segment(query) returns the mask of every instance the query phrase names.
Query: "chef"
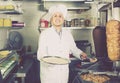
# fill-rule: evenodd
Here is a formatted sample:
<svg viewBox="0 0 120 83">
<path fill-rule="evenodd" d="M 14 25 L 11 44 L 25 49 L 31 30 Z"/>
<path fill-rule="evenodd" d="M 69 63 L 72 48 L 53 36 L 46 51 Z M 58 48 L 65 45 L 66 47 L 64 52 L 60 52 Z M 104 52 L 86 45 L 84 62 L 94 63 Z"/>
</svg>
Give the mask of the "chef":
<svg viewBox="0 0 120 83">
<path fill-rule="evenodd" d="M 55 5 L 51 7 L 50 8 L 48 12 L 50 17 L 51 26 L 52 24 L 51 28 L 46 29 L 40 34 L 38 50 L 37 55 L 38 60 L 40 60 L 40 71 L 40 75 L 41 83 L 68 83 L 69 66 L 69 64 L 61 65 L 55 65 L 46 63 L 42 61 L 41 60 L 42 59 L 44 58 L 42 57 L 49 56 L 57 56 L 63 58 L 67 60 L 71 60 L 69 58 L 69 54 L 71 53 L 77 58 L 82 59 L 86 59 L 87 55 L 84 52 L 77 48 L 73 38 L 72 34 L 67 30 L 62 29 L 64 21 L 67 15 L 67 8 L 63 5 Z"/>
</svg>

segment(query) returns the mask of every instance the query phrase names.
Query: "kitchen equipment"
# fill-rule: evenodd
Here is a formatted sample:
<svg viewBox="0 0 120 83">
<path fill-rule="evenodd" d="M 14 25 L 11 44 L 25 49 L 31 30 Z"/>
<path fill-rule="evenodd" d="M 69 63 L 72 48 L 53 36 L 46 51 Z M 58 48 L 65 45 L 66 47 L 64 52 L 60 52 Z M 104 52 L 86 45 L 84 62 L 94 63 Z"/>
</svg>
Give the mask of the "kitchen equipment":
<svg viewBox="0 0 120 83">
<path fill-rule="evenodd" d="M 82 79 L 80 76 L 81 74 L 85 74 L 85 72 L 82 73 L 80 73 L 75 78 L 72 83 L 101 83 L 101 82 L 91 82 L 91 81 L 86 81 Z M 100 75 L 100 76 L 106 76 L 111 79 L 110 80 L 108 80 L 105 82 L 104 83 L 119 83 L 120 81 L 119 77 L 109 76 L 108 75 Z M 87 73 L 87 72 L 86 72 Z M 96 76 L 97 76 L 97 75 Z M 99 76 L 99 75 L 98 75 Z M 103 83 L 103 82 L 102 83 Z"/>
<path fill-rule="evenodd" d="M 111 61 L 113 61 L 113 66 L 114 72 L 120 71 L 120 60 L 119 62 L 120 58 L 120 41 L 119 43 L 120 37 L 120 33 L 119 35 L 120 31 L 120 21 L 116 20 L 111 20 L 107 22 L 106 27 L 106 31 L 107 45 L 108 56 Z"/>
<path fill-rule="evenodd" d="M 96 26 L 93 30 L 93 37 L 95 48 L 96 56 L 98 59 L 107 58 L 108 58 L 107 50 L 106 43 L 106 32 L 105 34 L 106 30 L 104 26 Z"/>
<path fill-rule="evenodd" d="M 120 81 L 120 72 L 118 71 L 114 72 L 113 69 L 113 62 L 111 61 L 106 60 L 102 61 L 98 61 L 94 64 L 91 65 L 86 68 L 81 68 L 83 69 L 78 68 L 76 69 L 78 72 L 78 76 L 77 74 L 73 82 L 71 83 L 94 83 L 90 81 L 86 81 L 82 79 L 81 79 L 80 75 L 84 74 L 88 73 L 86 74 L 90 73 L 96 75 L 100 75 L 100 76 L 104 75 L 109 77 L 111 79 L 103 83 L 119 83 Z M 96 83 L 98 83 L 97 81 Z"/>
<path fill-rule="evenodd" d="M 11 31 L 9 34 L 8 40 L 7 44 L 6 49 L 13 50 L 18 50 L 22 48 L 23 43 L 23 39 L 20 33 L 16 31 Z"/>
<path fill-rule="evenodd" d="M 17 53 L 15 51 L 11 51 L 6 57 L 3 58 L 0 57 L 0 83 L 8 83 L 11 82 L 12 80 L 14 80 L 15 77 L 14 77 L 14 75 L 17 70 L 17 67 L 18 67 L 18 56 Z M 2 52 L 5 52 L 6 55 L 6 50 L 3 51 Z M 1 55 L 0 55 L 1 56 Z M 1 82 L 2 81 L 2 82 Z"/>
<path fill-rule="evenodd" d="M 46 56 L 42 58 L 41 61 L 42 61 L 49 64 L 56 65 L 65 65 L 71 62 L 67 59 L 61 57 L 55 56 Z"/>
<path fill-rule="evenodd" d="M 85 82 L 90 83 L 109 83 L 110 77 L 106 75 L 96 74 L 91 73 L 87 72 L 83 72 L 78 76 L 80 76 L 82 83 L 87 83 Z"/>
<path fill-rule="evenodd" d="M 109 61 L 111 60 L 108 58 L 107 46 L 106 39 L 106 28 L 103 26 L 96 26 L 93 31 L 93 36 L 95 48 L 96 54 L 96 56 L 99 60 L 104 61 L 106 60 Z M 112 61 L 114 62 L 111 61 L 112 68 L 111 68 L 113 72 L 117 72 L 120 71 L 120 61 L 119 60 L 117 61 Z M 108 64 L 107 62 L 106 64 Z"/>
<path fill-rule="evenodd" d="M 79 20 L 80 19 L 76 18 L 74 20 L 75 27 L 79 27 Z"/>
</svg>

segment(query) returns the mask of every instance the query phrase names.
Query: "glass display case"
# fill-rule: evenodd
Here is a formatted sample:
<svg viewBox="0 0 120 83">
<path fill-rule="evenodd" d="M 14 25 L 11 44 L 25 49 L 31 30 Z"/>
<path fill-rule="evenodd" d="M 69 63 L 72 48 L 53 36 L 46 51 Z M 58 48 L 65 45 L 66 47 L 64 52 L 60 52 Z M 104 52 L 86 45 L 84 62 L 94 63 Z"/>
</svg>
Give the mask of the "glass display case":
<svg viewBox="0 0 120 83">
<path fill-rule="evenodd" d="M 11 83 L 10 80 L 11 79 L 14 77 L 15 71 L 17 71 L 18 61 L 18 54 L 14 51 L 3 51 L 1 52 L 0 50 L 0 79 L 1 79 L 0 83 L 3 82 L 4 83 Z M 9 81 L 7 82 L 6 81 L 9 79 Z"/>
</svg>

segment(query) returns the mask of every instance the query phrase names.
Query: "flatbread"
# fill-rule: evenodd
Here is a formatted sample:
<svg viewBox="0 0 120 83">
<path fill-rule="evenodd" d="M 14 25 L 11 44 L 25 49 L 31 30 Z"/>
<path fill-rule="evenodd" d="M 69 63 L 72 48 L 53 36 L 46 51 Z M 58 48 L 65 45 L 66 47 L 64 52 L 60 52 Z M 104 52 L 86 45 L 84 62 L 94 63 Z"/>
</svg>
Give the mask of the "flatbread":
<svg viewBox="0 0 120 83">
<path fill-rule="evenodd" d="M 8 56 L 9 53 L 10 55 L 11 51 L 7 50 L 3 50 L 5 51 L 0 51 L 0 58 L 4 58 Z"/>
<path fill-rule="evenodd" d="M 59 57 L 54 57 L 50 56 L 52 57 L 46 57 L 42 58 L 42 62 L 43 61 L 50 64 L 57 64 L 55 65 L 60 64 L 68 64 L 69 62 L 69 60 Z"/>
<path fill-rule="evenodd" d="M 97 61 L 97 58 L 90 58 L 90 62 L 93 63 Z"/>
</svg>

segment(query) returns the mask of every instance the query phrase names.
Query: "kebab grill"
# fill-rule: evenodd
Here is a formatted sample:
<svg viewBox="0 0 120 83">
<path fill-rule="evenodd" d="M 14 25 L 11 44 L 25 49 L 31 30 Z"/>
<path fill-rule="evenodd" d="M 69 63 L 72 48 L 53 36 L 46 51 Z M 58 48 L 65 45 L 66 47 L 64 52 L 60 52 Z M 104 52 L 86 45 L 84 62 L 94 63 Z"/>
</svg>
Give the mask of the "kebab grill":
<svg viewBox="0 0 120 83">
<path fill-rule="evenodd" d="M 91 81 L 93 83 L 103 83 L 109 81 L 110 79 L 108 76 L 104 75 L 97 75 L 90 73 L 85 73 L 87 74 L 83 74 L 80 76 L 83 80 L 87 81 Z"/>
<path fill-rule="evenodd" d="M 120 60 L 120 21 L 115 20 L 111 20 L 107 23 L 106 28 L 106 32 L 107 42 L 107 46 L 108 56 L 111 61 L 113 61 L 113 65 L 115 69 L 118 68 L 116 69 L 120 68 L 120 64 L 119 66 Z"/>
<path fill-rule="evenodd" d="M 94 33 L 93 38 L 94 36 L 94 41 L 95 41 L 97 42 L 94 42 L 97 50 L 96 56 L 98 60 L 95 64 L 93 64 L 87 68 L 80 71 L 83 71 L 78 75 L 79 79 L 80 77 L 81 83 L 119 83 L 120 81 L 120 21 L 116 20 L 111 20 L 107 22 L 106 27 L 102 27 L 102 28 L 97 26 L 97 30 L 99 28 L 102 30 L 98 30 L 101 32 L 96 31 L 98 32 Z M 95 31 L 94 29 L 93 33 Z M 96 35 L 97 33 L 97 37 Z"/>
</svg>

